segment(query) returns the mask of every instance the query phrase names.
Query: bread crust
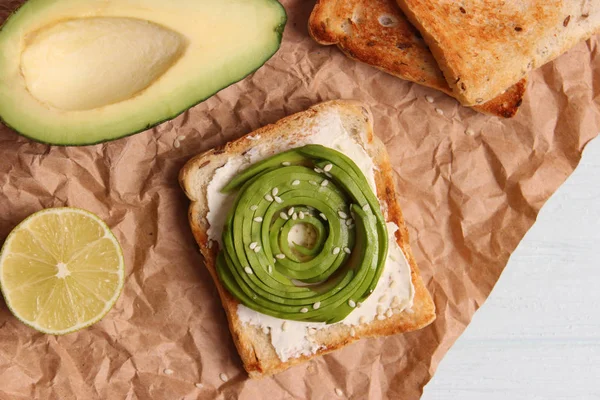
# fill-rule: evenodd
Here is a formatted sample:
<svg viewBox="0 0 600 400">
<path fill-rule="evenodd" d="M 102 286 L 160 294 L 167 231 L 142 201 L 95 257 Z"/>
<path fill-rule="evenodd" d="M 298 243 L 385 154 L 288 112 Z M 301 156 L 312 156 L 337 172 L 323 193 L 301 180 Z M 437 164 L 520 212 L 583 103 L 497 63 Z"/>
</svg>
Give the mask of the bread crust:
<svg viewBox="0 0 600 400">
<path fill-rule="evenodd" d="M 503 2 L 492 0 L 397 0 L 398 4 L 412 24 L 419 30 L 441 69 L 456 98 L 464 105 L 476 105 L 488 101 L 519 80 L 532 70 L 552 60 L 580 41 L 586 39 L 600 30 L 600 3 L 596 1 L 578 1 L 566 0 L 560 1 L 534 0 Z"/>
<path fill-rule="evenodd" d="M 441 91 L 450 96 L 455 97 L 453 90 L 448 84 L 432 53 L 428 48 L 417 29 L 411 25 L 394 0 L 319 0 L 312 11 L 308 25 L 310 34 L 318 43 L 326 45 L 337 45 L 344 54 L 350 58 L 373 66 L 391 75 Z M 525 77 L 503 93 L 485 103 L 474 106 L 477 111 L 496 116 L 508 118 L 515 116 L 525 94 L 526 84 Z"/>
<path fill-rule="evenodd" d="M 391 165 L 384 147 L 373 134 L 371 114 L 365 106 L 355 101 L 331 101 L 322 103 L 259 129 L 224 146 L 210 150 L 191 159 L 180 172 L 179 180 L 181 186 L 192 202 L 188 214 L 191 229 L 205 260 L 205 264 L 215 283 L 228 319 L 230 331 L 245 368 L 251 378 L 258 378 L 280 372 L 294 365 L 333 351 L 362 338 L 383 336 L 420 329 L 435 320 L 435 305 L 420 276 L 418 268 L 410 249 L 408 233 L 396 195 Z M 396 239 L 406 256 L 411 268 L 411 277 L 415 290 L 413 306 L 410 310 L 395 314 L 389 318 L 355 326 L 355 336 L 351 336 L 351 327 L 340 324 L 319 330 L 315 336 L 317 342 L 323 346 L 315 355 L 292 358 L 285 362 L 280 361 L 268 337 L 257 327 L 240 323 L 237 314 L 238 301 L 223 286 L 218 278 L 215 267 L 215 261 L 219 250 L 216 242 L 209 243 L 207 231 L 209 226 L 206 218 L 207 206 L 205 202 L 206 188 L 215 170 L 226 163 L 230 156 L 241 154 L 251 149 L 258 140 L 268 143 L 285 135 L 293 143 L 295 135 L 304 130 L 317 120 L 321 113 L 338 112 L 344 121 L 352 121 L 353 125 L 362 124 L 364 145 L 378 169 L 375 173 L 377 195 L 382 204 L 387 205 L 387 221 L 394 221 L 400 227 L 396 234 Z"/>
</svg>

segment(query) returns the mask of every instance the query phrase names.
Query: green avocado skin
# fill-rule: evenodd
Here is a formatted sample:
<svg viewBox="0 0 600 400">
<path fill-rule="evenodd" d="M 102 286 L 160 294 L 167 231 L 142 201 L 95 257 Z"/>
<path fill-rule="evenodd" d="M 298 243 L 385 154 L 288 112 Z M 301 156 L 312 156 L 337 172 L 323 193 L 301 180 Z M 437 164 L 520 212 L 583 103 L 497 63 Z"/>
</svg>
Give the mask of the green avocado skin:
<svg viewBox="0 0 600 400">
<path fill-rule="evenodd" d="M 333 323 L 343 320 L 353 309 L 352 305 L 365 300 L 375 289 L 384 267 L 388 242 L 386 225 L 376 197 L 362 172 L 351 159 L 338 151 L 319 145 L 307 145 L 278 154 L 253 165 L 237 175 L 223 188 L 222 192 L 235 194 L 235 200 L 224 225 L 222 240 L 223 245 L 217 259 L 216 267 L 219 278 L 228 291 L 247 307 L 270 316 L 290 320 Z M 313 231 L 315 237 L 311 246 L 300 245 L 288 239 L 288 235 L 299 223 Z"/>
<path fill-rule="evenodd" d="M 89 126 L 86 131 L 68 132 L 68 119 L 60 119 L 59 123 L 64 126 L 68 134 L 63 137 L 57 138 L 47 134 L 46 129 L 42 126 L 35 131 L 21 129 L 18 120 L 13 120 L 4 111 L 0 101 L 0 122 L 22 136 L 39 143 L 60 146 L 82 146 L 93 145 L 126 137 L 148 130 L 175 118 L 191 108 L 203 102 L 220 91 L 242 80 L 260 69 L 280 48 L 287 19 L 286 9 L 276 0 L 261 0 L 267 3 L 275 4 L 280 10 L 281 18 L 272 29 L 276 39 L 276 46 L 272 47 L 264 54 L 264 58 L 241 74 L 232 78 L 229 82 L 224 83 L 222 87 L 215 91 L 198 91 L 196 99 L 188 105 L 181 109 L 174 110 L 171 115 L 159 117 L 152 115 L 144 115 L 144 110 L 140 110 L 137 114 L 130 117 L 139 120 L 136 128 L 125 130 L 114 129 L 99 131 L 94 128 L 95 119 L 90 117 Z M 11 21 L 22 12 L 31 12 L 36 8 L 35 4 L 41 2 L 40 0 L 28 0 L 18 9 L 14 11 L 0 27 L 0 36 L 12 33 L 15 28 L 11 26 Z M 2 72 L 0 67 L 0 91 L 3 91 Z M 157 103 L 165 99 L 156 98 Z M 102 118 L 99 114 L 96 118 Z"/>
</svg>

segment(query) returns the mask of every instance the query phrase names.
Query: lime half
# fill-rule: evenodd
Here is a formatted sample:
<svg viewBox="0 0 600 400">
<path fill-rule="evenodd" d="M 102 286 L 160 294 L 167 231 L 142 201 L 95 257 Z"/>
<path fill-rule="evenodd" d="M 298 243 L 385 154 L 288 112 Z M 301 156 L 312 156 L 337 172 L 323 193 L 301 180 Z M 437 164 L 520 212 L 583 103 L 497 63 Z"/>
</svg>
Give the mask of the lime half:
<svg viewBox="0 0 600 400">
<path fill-rule="evenodd" d="M 33 214 L 23 221 L 10 233 L 3 246 L 0 256 L 0 289 L 10 310 L 19 320 L 41 332 L 58 335 L 73 332 L 99 321 L 112 307 L 121 293 L 124 279 L 124 264 L 122 252 L 118 242 L 106 224 L 97 216 L 87 211 L 73 208 L 51 208 Z"/>
</svg>

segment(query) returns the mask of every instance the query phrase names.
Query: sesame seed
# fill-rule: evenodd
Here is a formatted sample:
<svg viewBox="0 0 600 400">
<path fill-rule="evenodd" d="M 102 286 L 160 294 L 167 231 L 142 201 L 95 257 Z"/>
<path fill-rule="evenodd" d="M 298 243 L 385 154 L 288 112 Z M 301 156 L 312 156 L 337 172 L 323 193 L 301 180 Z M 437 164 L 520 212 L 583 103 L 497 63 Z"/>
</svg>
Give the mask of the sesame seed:
<svg viewBox="0 0 600 400">
<path fill-rule="evenodd" d="M 363 324 L 366 323 L 366 318 L 365 316 L 361 316 L 359 319 L 359 324 Z"/>
<path fill-rule="evenodd" d="M 341 249 L 340 247 L 335 247 L 332 251 L 333 254 L 336 255 L 340 253 Z"/>
<path fill-rule="evenodd" d="M 277 254 L 275 257 L 278 259 L 284 259 L 287 257 L 283 254 Z"/>
<path fill-rule="evenodd" d="M 328 172 L 324 172 L 325 175 L 330 178 L 332 177 L 332 174 Z"/>
<path fill-rule="evenodd" d="M 377 316 L 377 320 L 381 320 L 380 321 L 385 319 L 386 317 L 383 315 L 380 314 Z"/>
<path fill-rule="evenodd" d="M 281 204 L 283 201 L 279 196 L 275 196 L 274 199 L 277 203 Z"/>
<path fill-rule="evenodd" d="M 427 102 L 432 103 L 434 102 L 434 98 L 432 96 L 428 95 L 426 96 L 425 97 Z"/>
<path fill-rule="evenodd" d="M 350 254 L 351 254 L 351 250 L 347 247 L 345 247 L 344 250 L 345 253 Z"/>
<path fill-rule="evenodd" d="M 284 166 L 290 166 L 291 164 L 292 163 L 285 161 L 287 162 L 282 162 L 281 165 Z"/>
<path fill-rule="evenodd" d="M 302 313 L 306 313 L 308 312 L 308 308 L 304 307 L 300 309 L 301 314 Z"/>
<path fill-rule="evenodd" d="M 385 307 L 384 309 L 383 305 L 378 305 L 376 311 L 377 309 L 377 314 L 383 314 L 385 311 Z"/>
<path fill-rule="evenodd" d="M 279 189 L 276 187 L 274 187 L 271 192 L 272 195 L 275 196 L 279 193 Z"/>
<path fill-rule="evenodd" d="M 352 225 L 353 221 L 352 223 L 352 219 L 347 219 L 346 222 L 346 226 L 348 226 Z"/>
<path fill-rule="evenodd" d="M 261 246 L 259 246 L 261 245 L 257 246 L 254 248 L 254 252 L 257 253 L 261 250 Z"/>
<path fill-rule="evenodd" d="M 287 214 L 290 216 L 294 213 L 294 207 L 290 207 L 288 210 Z"/>
<path fill-rule="evenodd" d="M 275 199 L 269 194 L 268 194 L 264 196 L 265 200 L 269 201 L 270 202 L 271 202 Z"/>
<path fill-rule="evenodd" d="M 328 164 L 324 166 L 323 170 L 326 172 L 332 171 L 331 170 L 333 166 L 332 164 Z"/>
<path fill-rule="evenodd" d="M 407 309 L 405 311 L 410 314 L 414 314 L 415 311 L 411 308 Z"/>
<path fill-rule="evenodd" d="M 166 368 L 168 369 L 164 369 L 163 373 L 167 375 L 171 375 L 175 372 L 173 370 Z"/>
<path fill-rule="evenodd" d="M 350 334 L 353 338 L 356 334 L 356 332 L 353 326 L 350 331 Z"/>
<path fill-rule="evenodd" d="M 350 230 L 354 228 L 355 226 L 355 224 L 353 223 L 349 225 L 348 228 Z"/>
<path fill-rule="evenodd" d="M 183 141 L 187 138 L 185 136 L 181 135 L 177 137 L 177 140 L 182 141 Z"/>
<path fill-rule="evenodd" d="M 294 220 L 297 220 L 298 216 L 297 212 L 296 214 L 295 212 L 292 216 L 293 221 Z"/>
<path fill-rule="evenodd" d="M 340 218 L 344 219 L 348 218 L 348 216 L 345 212 L 341 211 L 338 211 L 338 214 Z"/>
<path fill-rule="evenodd" d="M 320 213 L 319 215 L 323 220 L 327 220 L 327 218 L 325 214 L 324 213 Z"/>
<path fill-rule="evenodd" d="M 288 220 L 289 218 L 285 212 L 280 212 L 280 217 L 285 220 Z"/>
<path fill-rule="evenodd" d="M 357 302 L 357 306 L 359 309 L 362 305 L 362 302 Z"/>
<path fill-rule="evenodd" d="M 379 302 L 381 303 L 386 301 L 387 300 L 387 296 L 388 295 L 384 294 L 378 299 L 378 303 Z"/>
<path fill-rule="evenodd" d="M 343 391 L 341 389 L 337 388 L 336 387 L 335 392 L 338 397 L 342 397 L 343 395 Z"/>
<path fill-rule="evenodd" d="M 465 130 L 465 134 L 469 136 L 473 136 L 475 133 L 473 129 L 472 128 L 468 128 Z"/>
<path fill-rule="evenodd" d="M 292 182 L 292 186 L 296 186 L 300 184 L 300 181 L 299 180 L 295 180 Z"/>
<path fill-rule="evenodd" d="M 221 373 L 219 376 L 219 377 L 223 382 L 227 382 L 228 381 L 228 377 L 225 373 Z"/>
<path fill-rule="evenodd" d="M 370 207 L 369 204 L 366 204 L 362 206 L 363 211 L 369 211 Z"/>
<path fill-rule="evenodd" d="M 199 389 L 203 387 L 203 384 L 201 383 L 195 383 L 195 387 L 199 388 Z"/>
<path fill-rule="evenodd" d="M 310 184 L 316 186 L 318 185 L 316 181 L 310 180 L 312 181 L 309 181 Z"/>
<path fill-rule="evenodd" d="M 444 113 L 442 109 L 438 108 L 435 109 L 436 113 L 438 113 L 439 115 L 443 115 Z"/>
<path fill-rule="evenodd" d="M 312 328 L 312 327 L 308 329 L 308 331 L 309 335 L 313 335 L 317 332 L 316 328 Z"/>
<path fill-rule="evenodd" d="M 348 301 L 348 305 L 352 308 L 356 307 L 356 304 L 354 300 L 350 299 Z"/>
<path fill-rule="evenodd" d="M 385 314 L 387 318 L 388 317 L 389 318 L 393 316 L 393 312 L 392 309 L 388 309 Z"/>
<path fill-rule="evenodd" d="M 269 333 L 269 328 L 265 326 L 265 327 L 262 328 L 262 332 L 266 335 L 270 334 Z"/>
<path fill-rule="evenodd" d="M 273 268 L 273 266 L 272 265 L 268 265 L 268 273 L 271 274 L 272 274 Z"/>
<path fill-rule="evenodd" d="M 263 221 L 263 218 L 259 216 L 260 217 L 256 217 L 253 219 L 255 222 L 259 222 L 259 223 Z"/>
<path fill-rule="evenodd" d="M 318 173 L 323 173 L 323 170 L 321 168 L 316 167 L 315 166 L 314 171 Z"/>
<path fill-rule="evenodd" d="M 393 262 L 397 261 L 397 259 L 393 254 L 389 254 L 389 258 L 393 261 L 395 261 Z"/>
<path fill-rule="evenodd" d="M 395 280 L 392 280 L 389 284 L 389 288 L 394 289 L 392 288 L 396 287 L 397 284 Z M 394 297 L 397 298 L 397 297 L 398 296 Z"/>
<path fill-rule="evenodd" d="M 256 205 L 252 205 L 251 207 L 250 205 L 250 210 L 253 211 L 257 210 L 258 208 L 258 206 Z"/>
<path fill-rule="evenodd" d="M 174 148 L 180 148 L 181 145 L 179 141 L 177 140 L 175 140 L 173 144 Z"/>
<path fill-rule="evenodd" d="M 252 269 L 248 266 L 247 265 L 244 269 L 245 272 L 250 275 L 254 273 L 253 272 Z"/>
<path fill-rule="evenodd" d="M 300 211 L 298 214 L 298 216 L 300 219 L 304 219 L 305 215 L 304 212 Z"/>
<path fill-rule="evenodd" d="M 315 310 L 320 308 L 321 302 L 315 302 L 312 307 L 314 308 L 312 309 L 316 309 Z"/>
<path fill-rule="evenodd" d="M 321 187 L 326 187 L 329 183 L 330 182 L 326 179 L 321 182 Z"/>
<path fill-rule="evenodd" d="M 255 249 L 257 247 L 258 243 L 256 242 L 252 242 L 251 244 L 250 242 L 249 248 L 251 249 Z"/>
<path fill-rule="evenodd" d="M 400 305 L 400 300 L 399 296 L 394 296 L 392 300 L 392 306 L 396 307 Z"/>
<path fill-rule="evenodd" d="M 283 322 L 281 327 L 282 331 L 286 331 L 288 327 L 289 326 L 288 321 L 285 321 Z"/>
</svg>

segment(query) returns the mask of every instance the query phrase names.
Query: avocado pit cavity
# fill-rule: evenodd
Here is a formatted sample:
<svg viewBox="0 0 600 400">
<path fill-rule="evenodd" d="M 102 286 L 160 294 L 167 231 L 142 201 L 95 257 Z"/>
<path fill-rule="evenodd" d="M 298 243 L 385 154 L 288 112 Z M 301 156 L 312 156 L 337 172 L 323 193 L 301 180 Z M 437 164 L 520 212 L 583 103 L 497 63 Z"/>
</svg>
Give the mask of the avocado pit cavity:
<svg viewBox="0 0 600 400">
<path fill-rule="evenodd" d="M 178 33 L 157 24 L 139 19 L 120 17 L 92 17 L 66 20 L 44 27 L 26 36 L 20 62 L 20 67 L 28 91 L 39 101 L 51 107 L 66 111 L 81 111 L 99 108 L 124 101 L 132 98 L 156 82 L 184 53 L 186 46 L 186 39 Z"/>
</svg>

